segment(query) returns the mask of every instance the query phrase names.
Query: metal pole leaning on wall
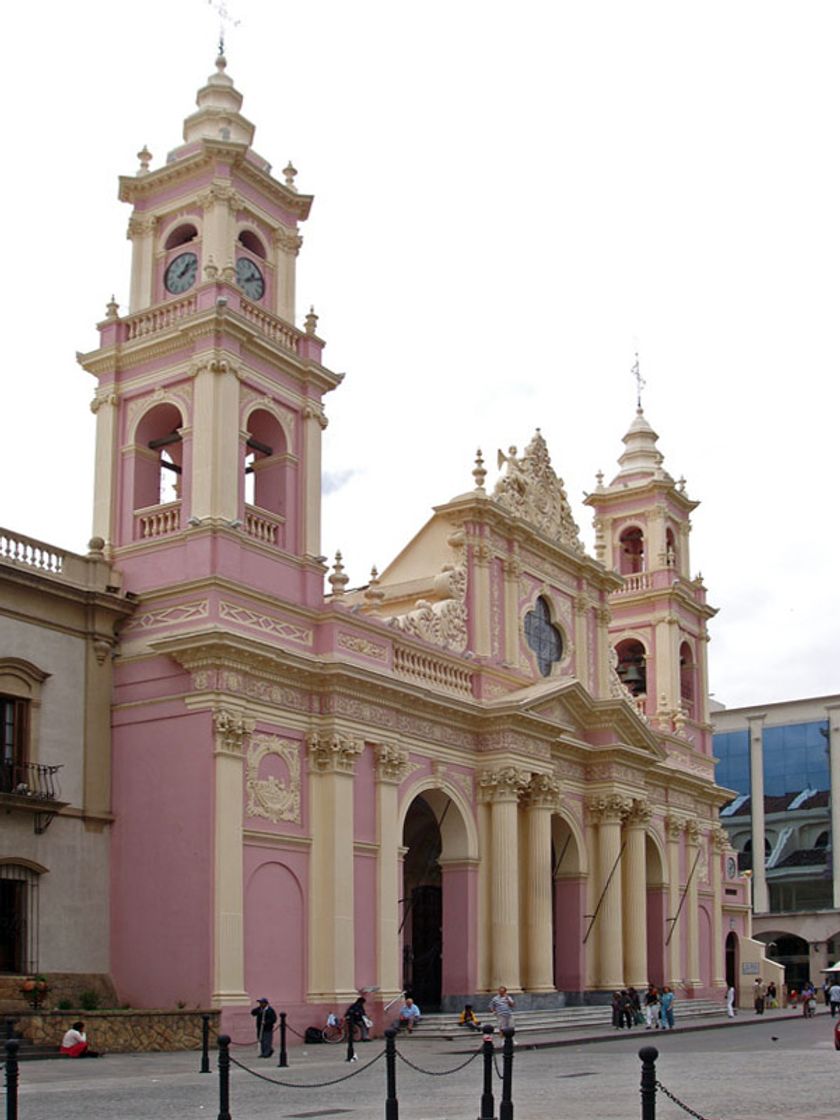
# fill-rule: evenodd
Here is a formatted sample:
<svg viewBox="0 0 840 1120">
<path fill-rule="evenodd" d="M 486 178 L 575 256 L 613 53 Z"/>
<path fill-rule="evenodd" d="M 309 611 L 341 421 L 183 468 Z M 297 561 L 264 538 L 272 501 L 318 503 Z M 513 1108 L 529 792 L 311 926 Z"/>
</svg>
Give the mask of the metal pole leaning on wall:
<svg viewBox="0 0 840 1120">
<path fill-rule="evenodd" d="M 210 1073 L 209 1054 L 209 1032 L 210 1016 L 205 1013 L 202 1017 L 202 1055 L 200 1073 Z"/>
<path fill-rule="evenodd" d="M 495 1120 L 495 1108 L 492 1087 L 494 1052 L 493 1036 L 494 1028 L 492 1024 L 486 1024 L 482 1026 L 483 1036 L 482 1052 L 483 1056 L 483 1089 L 481 1099 L 479 1120 Z"/>
<path fill-rule="evenodd" d="M 399 1111 L 396 1093 L 396 1051 L 395 1040 L 397 1032 L 393 1027 L 385 1030 L 386 1046 L 385 1050 L 386 1068 L 386 1087 L 385 1120 L 398 1120 Z"/>
<path fill-rule="evenodd" d="M 513 1046 L 515 1030 L 511 1028 L 506 1028 L 502 1032 L 504 1037 L 503 1058 L 502 1098 L 499 1111 L 499 1120 L 513 1120 L 514 1112 L 512 1098 L 512 1080 Z"/>
<path fill-rule="evenodd" d="M 217 1120 L 231 1120 L 231 1115 L 229 1107 L 229 1089 L 230 1059 L 229 1048 L 231 1039 L 228 1035 L 219 1035 L 218 1040 L 219 1104 L 219 1111 Z"/>
<path fill-rule="evenodd" d="M 655 1120 L 656 1108 L 656 1073 L 655 1064 L 659 1051 L 654 1047 L 642 1047 L 638 1053 L 642 1062 L 641 1083 L 641 1120 Z"/>
<path fill-rule="evenodd" d="M 353 1022 L 346 1015 L 344 1020 L 347 1032 L 347 1046 L 346 1061 L 351 1062 L 356 1061 L 357 1057 L 354 1050 L 353 1035 Z"/>
<path fill-rule="evenodd" d="M 286 1024 L 287 1012 L 281 1011 L 279 1016 L 280 1020 L 279 1053 L 278 1068 L 283 1068 L 288 1067 L 287 1049 L 286 1040 L 286 1032 L 287 1028 Z"/>
<path fill-rule="evenodd" d="M 18 1080 L 19 1076 L 18 1057 L 19 1041 L 10 1038 L 5 1044 L 6 1060 L 5 1064 L 6 1074 L 6 1085 L 7 1107 L 6 1114 L 7 1120 L 18 1120 Z"/>
</svg>

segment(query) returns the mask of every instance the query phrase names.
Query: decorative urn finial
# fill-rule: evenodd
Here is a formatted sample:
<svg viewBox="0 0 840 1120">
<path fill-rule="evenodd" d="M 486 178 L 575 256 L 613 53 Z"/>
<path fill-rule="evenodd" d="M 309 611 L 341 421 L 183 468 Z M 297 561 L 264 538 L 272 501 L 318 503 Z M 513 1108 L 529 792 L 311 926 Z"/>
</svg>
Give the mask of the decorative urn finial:
<svg viewBox="0 0 840 1120">
<path fill-rule="evenodd" d="M 334 597 L 339 597 L 344 595 L 349 578 L 344 569 L 342 561 L 342 555 L 340 551 L 336 551 L 333 571 L 328 578 L 328 580 L 332 588 L 332 593 Z"/>
<path fill-rule="evenodd" d="M 472 472 L 475 482 L 475 490 L 484 492 L 484 484 L 487 472 L 484 466 L 484 461 L 481 449 L 479 448 L 476 453 L 475 466 Z"/>
<path fill-rule="evenodd" d="M 140 162 L 140 166 L 137 175 L 145 175 L 149 173 L 150 167 L 150 162 L 153 157 L 147 146 L 144 144 L 143 148 L 137 153 L 137 157 Z"/>
</svg>

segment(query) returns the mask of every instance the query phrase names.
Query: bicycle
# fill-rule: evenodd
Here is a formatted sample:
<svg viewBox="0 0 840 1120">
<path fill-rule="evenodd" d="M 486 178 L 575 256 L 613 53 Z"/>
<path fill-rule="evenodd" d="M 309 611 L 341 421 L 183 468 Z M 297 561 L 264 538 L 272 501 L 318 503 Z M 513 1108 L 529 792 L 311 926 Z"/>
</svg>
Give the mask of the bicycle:
<svg viewBox="0 0 840 1120">
<path fill-rule="evenodd" d="M 334 1044 L 348 1041 L 348 1029 L 349 1025 L 346 1018 L 335 1018 L 334 1022 L 328 1022 L 322 1032 L 322 1037 L 324 1042 Z M 360 1041 L 362 1036 L 361 1026 L 357 1023 L 352 1023 L 352 1037 L 354 1042 Z"/>
</svg>

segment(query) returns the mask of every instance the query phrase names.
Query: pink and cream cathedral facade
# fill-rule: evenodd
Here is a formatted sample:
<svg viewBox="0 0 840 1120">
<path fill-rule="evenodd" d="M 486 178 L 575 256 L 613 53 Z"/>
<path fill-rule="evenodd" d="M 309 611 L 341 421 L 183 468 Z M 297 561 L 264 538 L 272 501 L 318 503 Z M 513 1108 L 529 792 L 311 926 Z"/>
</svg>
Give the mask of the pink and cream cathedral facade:
<svg viewBox="0 0 840 1120">
<path fill-rule="evenodd" d="M 111 303 L 95 350 L 79 357 L 96 382 L 96 479 L 92 551 L 114 565 L 133 611 L 120 614 L 114 644 L 110 810 L 110 971 L 120 997 L 133 1006 L 216 1005 L 230 1028 L 240 1029 L 255 997 L 265 995 L 301 1023 L 370 989 L 375 1012 L 410 987 L 424 1008 L 448 1007 L 504 984 L 527 1006 L 579 1000 L 632 984 L 669 983 L 698 996 L 720 990 L 750 945 L 748 901 L 717 815 L 728 794 L 715 785 L 706 677 L 709 604 L 689 565 L 690 515 L 696 504 L 666 471 L 655 433 L 639 408 L 626 434 L 616 476 L 587 495 L 596 530 L 595 557 L 585 551 L 562 484 L 538 430 L 522 452 L 509 448 L 492 483 L 479 453 L 466 491 L 442 504 L 391 564 L 362 589 L 349 590 L 340 557 L 327 568 L 319 536 L 324 400 L 343 380 L 326 366 L 313 312 L 295 327 L 295 268 L 313 198 L 299 191 L 291 165 L 277 178 L 252 145 L 254 132 L 221 57 L 183 128 L 183 142 L 159 168 L 144 149 L 137 174 L 120 179 L 120 198 L 130 205 L 131 293 L 127 314 Z"/>
</svg>

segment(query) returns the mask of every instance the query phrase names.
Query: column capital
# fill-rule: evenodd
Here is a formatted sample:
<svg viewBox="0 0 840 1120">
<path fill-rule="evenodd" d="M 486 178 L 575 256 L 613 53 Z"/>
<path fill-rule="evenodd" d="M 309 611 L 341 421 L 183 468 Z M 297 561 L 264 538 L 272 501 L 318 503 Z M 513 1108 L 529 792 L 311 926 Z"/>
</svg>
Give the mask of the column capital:
<svg viewBox="0 0 840 1120">
<path fill-rule="evenodd" d="M 585 803 L 592 822 L 600 824 L 609 823 L 619 823 L 626 818 L 632 807 L 633 802 L 630 797 L 616 793 L 590 796 Z"/>
<path fill-rule="evenodd" d="M 731 847 L 728 833 L 723 826 L 718 825 L 710 830 L 709 835 L 711 841 L 716 852 L 721 853 L 725 852 Z"/>
<path fill-rule="evenodd" d="M 687 843 L 692 846 L 699 846 L 702 835 L 699 821 L 695 819 L 690 819 L 686 821 L 685 828 Z"/>
<path fill-rule="evenodd" d="M 327 772 L 353 774 L 357 757 L 363 752 L 363 741 L 335 732 L 313 732 L 307 738 L 311 772 Z"/>
<path fill-rule="evenodd" d="M 236 757 L 242 757 L 245 739 L 254 729 L 256 721 L 246 718 L 240 711 L 224 708 L 214 710 L 212 717 L 215 731 L 215 753 L 227 754 Z"/>
<path fill-rule="evenodd" d="M 667 840 L 673 842 L 678 842 L 686 826 L 686 819 L 673 815 L 669 815 L 664 818 L 665 831 Z"/>
<path fill-rule="evenodd" d="M 375 774 L 377 782 L 398 785 L 402 782 L 408 773 L 409 761 L 408 751 L 389 743 L 380 743 L 375 746 L 376 769 Z"/>
<path fill-rule="evenodd" d="M 553 810 L 558 807 L 562 798 L 560 784 L 552 775 L 544 774 L 533 774 L 526 788 L 522 790 L 520 799 L 524 807 L 528 809 L 546 809 Z"/>
<path fill-rule="evenodd" d="M 479 780 L 479 786 L 481 799 L 486 802 L 504 802 L 517 801 L 521 792 L 528 787 L 531 776 L 529 771 L 510 766 L 494 771 L 486 770 L 481 773 Z"/>
<path fill-rule="evenodd" d="M 294 256 L 297 256 L 303 243 L 303 237 L 295 231 L 286 227 L 280 226 L 274 232 L 274 242 L 277 248 Z"/>
<path fill-rule="evenodd" d="M 633 798 L 631 807 L 628 811 L 625 823 L 627 828 L 646 828 L 652 817 L 653 810 L 651 804 L 647 799 L 639 798 Z"/>
</svg>

